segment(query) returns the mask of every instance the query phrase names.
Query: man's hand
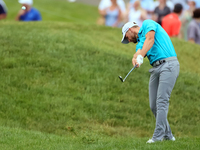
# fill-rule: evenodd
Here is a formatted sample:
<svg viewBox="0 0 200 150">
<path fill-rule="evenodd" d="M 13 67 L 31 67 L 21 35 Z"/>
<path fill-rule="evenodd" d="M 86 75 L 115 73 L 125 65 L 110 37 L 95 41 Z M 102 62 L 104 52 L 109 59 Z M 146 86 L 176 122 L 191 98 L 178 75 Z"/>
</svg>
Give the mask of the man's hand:
<svg viewBox="0 0 200 150">
<path fill-rule="evenodd" d="M 140 66 L 143 62 L 143 57 L 142 58 L 142 63 L 141 64 L 141 59 L 138 58 L 140 58 L 142 57 L 137 57 L 140 56 L 142 56 L 141 54 L 141 49 L 139 49 L 134 55 L 132 61 L 133 66 L 137 65 L 136 68 L 140 67 Z"/>
<path fill-rule="evenodd" d="M 136 59 L 133 57 L 132 62 L 133 66 L 135 66 L 137 64 L 136 68 L 138 68 L 139 64 L 138 64 Z"/>
<path fill-rule="evenodd" d="M 137 65 L 136 68 L 140 67 L 143 63 L 143 56 L 141 55 L 137 55 L 136 59 L 135 57 L 133 57 L 132 62 L 133 66 Z M 134 56 L 135 56 L 135 55 L 134 54 Z"/>
<path fill-rule="evenodd" d="M 137 60 L 138 65 L 139 63 L 138 67 L 140 67 L 143 63 L 143 56 L 142 55 L 138 55 L 136 60 Z"/>
<path fill-rule="evenodd" d="M 19 21 L 21 16 L 25 14 L 27 10 L 26 9 L 24 10 L 25 9 L 20 9 L 20 10 L 17 15 L 15 19 L 17 21 Z"/>
<path fill-rule="evenodd" d="M 24 15 L 26 12 L 26 10 L 22 9 L 21 8 L 18 14 L 20 16 Z"/>
</svg>

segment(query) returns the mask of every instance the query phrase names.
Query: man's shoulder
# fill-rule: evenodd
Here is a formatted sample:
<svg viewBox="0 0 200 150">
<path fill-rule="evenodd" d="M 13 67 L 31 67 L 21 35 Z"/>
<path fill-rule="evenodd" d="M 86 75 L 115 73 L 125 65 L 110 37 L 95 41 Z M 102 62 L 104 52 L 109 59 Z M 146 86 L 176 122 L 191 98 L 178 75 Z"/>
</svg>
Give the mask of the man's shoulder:
<svg viewBox="0 0 200 150">
<path fill-rule="evenodd" d="M 166 5 L 164 8 L 164 10 L 168 10 L 167 11 L 169 10 L 170 12 L 170 8 Z"/>
<path fill-rule="evenodd" d="M 140 29 L 139 33 L 143 35 L 141 36 L 145 36 L 149 31 L 155 31 L 156 32 L 158 27 L 158 23 L 154 22 L 156 21 L 150 20 L 147 20 L 143 21 L 142 27 Z"/>
<path fill-rule="evenodd" d="M 198 25 L 195 20 L 192 20 L 189 24 L 188 28 L 193 27 L 198 27 Z"/>
<path fill-rule="evenodd" d="M 181 22 L 181 21 L 177 15 L 173 13 L 171 13 L 167 15 L 163 18 L 162 22 L 169 23 L 177 23 Z"/>
<path fill-rule="evenodd" d="M 153 21 L 154 20 L 146 19 L 148 20 L 144 20 L 142 26 L 142 28 L 157 27 L 157 22 Z"/>
<path fill-rule="evenodd" d="M 31 10 L 37 12 L 39 12 L 39 10 L 34 7 L 32 7 Z"/>
<path fill-rule="evenodd" d="M 150 19 L 146 19 L 148 20 L 144 20 L 143 22 L 144 26 L 146 24 L 156 24 L 156 22 Z"/>
<path fill-rule="evenodd" d="M 172 18 L 172 14 L 171 13 L 167 15 L 163 17 L 163 18 L 162 22 L 170 20 Z"/>
<path fill-rule="evenodd" d="M 31 9 L 32 13 L 39 14 L 40 14 L 39 10 L 33 7 Z"/>
<path fill-rule="evenodd" d="M 197 24 L 195 20 L 193 19 L 194 20 L 190 20 L 192 21 L 188 24 L 195 25 Z"/>
</svg>

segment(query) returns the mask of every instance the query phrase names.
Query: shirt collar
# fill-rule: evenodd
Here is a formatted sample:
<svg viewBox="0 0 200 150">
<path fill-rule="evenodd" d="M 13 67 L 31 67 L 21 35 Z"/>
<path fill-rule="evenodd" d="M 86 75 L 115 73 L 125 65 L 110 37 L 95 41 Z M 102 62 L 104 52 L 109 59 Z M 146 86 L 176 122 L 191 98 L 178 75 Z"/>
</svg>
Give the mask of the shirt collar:
<svg viewBox="0 0 200 150">
<path fill-rule="evenodd" d="M 138 36 L 137 41 L 139 42 L 142 35 L 142 31 L 143 31 L 142 27 L 141 27 L 138 33 Z"/>
<path fill-rule="evenodd" d="M 171 15 L 177 19 L 180 17 L 175 13 L 171 13 Z"/>
<path fill-rule="evenodd" d="M 199 24 L 200 22 L 197 22 L 197 20 L 193 19 L 196 24 Z"/>
<path fill-rule="evenodd" d="M 143 29 L 141 28 L 143 27 L 141 27 L 138 33 L 139 34 L 141 34 Z"/>
</svg>

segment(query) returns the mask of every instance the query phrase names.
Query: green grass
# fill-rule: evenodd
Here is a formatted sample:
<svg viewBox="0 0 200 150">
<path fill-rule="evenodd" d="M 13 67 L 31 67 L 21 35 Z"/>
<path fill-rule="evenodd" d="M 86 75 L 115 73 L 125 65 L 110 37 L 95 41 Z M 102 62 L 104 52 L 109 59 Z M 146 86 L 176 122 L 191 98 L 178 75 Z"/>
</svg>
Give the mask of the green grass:
<svg viewBox="0 0 200 150">
<path fill-rule="evenodd" d="M 78 4 L 72 4 L 65 1 L 56 1 L 50 0 L 49 5 L 45 5 L 46 0 L 41 2 L 36 0 L 35 5 L 48 9 L 53 8 L 54 4 L 58 5 L 62 8 L 55 8 L 57 12 L 66 12 L 71 11 L 71 17 L 74 11 L 73 8 L 79 8 L 87 14 L 91 10 L 94 16 L 86 16 L 87 23 L 82 23 L 82 21 L 71 21 L 53 17 L 43 14 L 44 18 L 43 22 L 13 22 L 11 13 L 7 20 L 1 22 L 0 27 L 0 82 L 0 149 L 70 149 L 75 150 L 80 149 L 129 149 L 199 149 L 200 121 L 199 115 L 200 111 L 199 93 L 200 85 L 200 64 L 198 60 L 200 46 L 182 41 L 175 38 L 172 41 L 176 50 L 181 67 L 180 75 L 171 96 L 168 119 L 177 141 L 157 143 L 153 145 L 146 145 L 145 142 L 152 136 L 155 125 L 155 120 L 150 110 L 148 100 L 148 85 L 149 75 L 148 70 L 151 67 L 147 59 L 141 67 L 133 71 L 126 81 L 123 85 L 118 78 L 118 74 L 124 76 L 132 67 L 131 60 L 135 50 L 135 44 L 124 45 L 120 43 L 121 37 L 121 30 L 119 29 L 100 26 L 95 25 L 96 7 L 89 6 Z M 7 1 L 7 5 L 15 12 L 15 2 Z M 75 18 L 83 18 L 84 14 L 80 13 Z M 69 9 L 65 9 L 61 7 L 69 7 Z"/>
<path fill-rule="evenodd" d="M 81 136 L 70 136 L 72 137 L 67 136 L 63 137 L 55 135 L 38 132 L 28 131 L 15 128 L 0 127 L 1 134 L 0 135 L 0 149 L 8 150 L 15 149 L 25 150 L 29 149 L 46 150 L 73 150 L 71 149 L 78 150 L 116 150 L 138 150 L 136 149 L 145 150 L 169 150 L 173 149 L 198 150 L 200 145 L 199 142 L 200 138 L 177 138 L 176 142 L 169 141 L 165 141 L 160 143 L 151 144 L 151 145 L 144 144 L 148 138 L 135 138 L 127 137 L 129 138 L 119 137 L 110 137 L 97 134 L 85 133 L 81 134 Z"/>
</svg>

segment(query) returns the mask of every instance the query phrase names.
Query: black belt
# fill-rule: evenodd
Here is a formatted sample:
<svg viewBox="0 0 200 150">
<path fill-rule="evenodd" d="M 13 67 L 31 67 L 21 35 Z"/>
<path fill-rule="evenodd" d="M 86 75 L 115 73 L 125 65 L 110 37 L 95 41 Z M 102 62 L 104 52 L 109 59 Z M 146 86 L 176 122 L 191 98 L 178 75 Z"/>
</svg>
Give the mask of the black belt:
<svg viewBox="0 0 200 150">
<path fill-rule="evenodd" d="M 160 65 L 168 61 L 175 60 L 177 60 L 177 57 L 171 57 L 167 58 L 164 59 L 160 60 L 159 60 L 153 63 L 152 66 L 155 67 Z"/>
</svg>

